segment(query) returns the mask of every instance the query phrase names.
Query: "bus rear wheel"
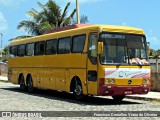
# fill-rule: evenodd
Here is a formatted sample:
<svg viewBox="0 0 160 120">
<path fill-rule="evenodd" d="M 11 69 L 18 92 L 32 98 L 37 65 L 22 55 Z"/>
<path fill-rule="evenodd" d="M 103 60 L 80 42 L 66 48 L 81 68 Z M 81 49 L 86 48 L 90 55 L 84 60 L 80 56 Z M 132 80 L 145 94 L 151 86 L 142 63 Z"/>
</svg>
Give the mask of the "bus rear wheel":
<svg viewBox="0 0 160 120">
<path fill-rule="evenodd" d="M 113 100 L 117 102 L 119 102 L 123 100 L 125 96 L 126 95 L 123 95 L 119 96 L 112 96 Z"/>
<path fill-rule="evenodd" d="M 22 75 L 20 78 L 20 89 L 21 91 L 25 91 L 26 89 L 25 82 L 24 81 L 24 77 Z"/>
<path fill-rule="evenodd" d="M 28 92 L 32 93 L 34 89 L 33 86 L 33 82 L 31 76 L 28 78 L 27 84 Z"/>
<path fill-rule="evenodd" d="M 75 98 L 78 100 L 80 100 L 84 98 L 84 95 L 83 94 L 81 82 L 76 80 L 74 87 L 73 93 Z"/>
</svg>

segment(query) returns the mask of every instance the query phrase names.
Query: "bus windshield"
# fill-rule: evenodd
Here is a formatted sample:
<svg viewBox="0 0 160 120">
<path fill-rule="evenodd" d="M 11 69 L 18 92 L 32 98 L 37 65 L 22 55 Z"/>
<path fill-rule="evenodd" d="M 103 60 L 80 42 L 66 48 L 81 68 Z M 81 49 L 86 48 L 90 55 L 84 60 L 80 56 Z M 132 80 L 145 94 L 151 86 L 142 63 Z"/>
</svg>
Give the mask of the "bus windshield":
<svg viewBox="0 0 160 120">
<path fill-rule="evenodd" d="M 102 33 L 100 36 L 100 42 L 101 40 L 104 44 L 104 49 L 102 54 L 100 57 L 101 63 L 104 64 L 120 64 L 143 65 L 147 65 L 149 64 L 148 59 L 146 47 L 146 41 L 144 36 L 136 35 L 132 35 L 118 34 L 114 34 Z"/>
</svg>

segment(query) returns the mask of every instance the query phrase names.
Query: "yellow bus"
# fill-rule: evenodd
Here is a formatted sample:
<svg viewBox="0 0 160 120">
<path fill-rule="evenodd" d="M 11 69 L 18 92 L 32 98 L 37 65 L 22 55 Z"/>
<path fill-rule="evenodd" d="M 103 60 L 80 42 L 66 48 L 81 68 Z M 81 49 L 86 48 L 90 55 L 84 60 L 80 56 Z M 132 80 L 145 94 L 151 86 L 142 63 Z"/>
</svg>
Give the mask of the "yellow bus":
<svg viewBox="0 0 160 120">
<path fill-rule="evenodd" d="M 147 94 L 150 89 L 150 65 L 148 61 L 146 38 L 143 30 L 136 28 L 120 26 L 104 25 L 88 25 L 84 26 L 78 25 L 80 26 L 70 29 L 65 29 L 42 35 L 14 41 L 10 43 L 9 51 L 8 66 L 8 79 L 14 84 L 19 84 L 21 90 L 27 90 L 32 93 L 35 88 L 57 90 L 73 93 L 76 99 L 82 99 L 84 95 L 103 96 L 112 96 L 114 100 L 121 101 L 126 95 L 135 94 Z"/>
</svg>

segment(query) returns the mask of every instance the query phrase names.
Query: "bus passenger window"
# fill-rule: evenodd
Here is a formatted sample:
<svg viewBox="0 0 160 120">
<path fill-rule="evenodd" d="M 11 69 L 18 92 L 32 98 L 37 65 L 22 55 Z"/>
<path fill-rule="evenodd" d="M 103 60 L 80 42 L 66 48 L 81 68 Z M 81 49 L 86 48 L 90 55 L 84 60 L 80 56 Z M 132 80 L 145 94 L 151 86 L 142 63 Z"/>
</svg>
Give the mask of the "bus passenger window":
<svg viewBox="0 0 160 120">
<path fill-rule="evenodd" d="M 25 55 L 25 45 L 19 45 L 18 48 L 18 56 L 22 57 L 23 56 Z"/>
<path fill-rule="evenodd" d="M 92 64 L 97 64 L 97 34 L 93 33 L 95 34 L 91 34 L 89 38 L 89 46 L 88 55 L 90 60 Z"/>
<path fill-rule="evenodd" d="M 50 40 L 46 41 L 46 55 L 55 54 L 56 54 L 57 50 L 57 40 L 56 39 L 54 40 Z"/>
<path fill-rule="evenodd" d="M 29 56 L 33 56 L 34 54 L 34 43 L 29 43 L 31 44 L 27 44 L 26 47 L 26 55 Z"/>
<path fill-rule="evenodd" d="M 72 46 L 72 52 L 75 53 L 79 53 L 83 52 L 85 42 L 86 38 L 86 35 L 81 35 L 77 36 L 74 36 L 73 39 L 73 43 L 72 41 L 73 45 L 72 44 L 73 48 Z"/>
<path fill-rule="evenodd" d="M 70 53 L 71 49 L 71 37 L 67 37 L 69 38 L 61 38 L 59 39 L 58 48 L 58 53 L 61 54 L 65 54 Z"/>
<path fill-rule="evenodd" d="M 16 57 L 17 55 L 17 46 L 11 46 L 9 49 L 9 57 Z"/>
<path fill-rule="evenodd" d="M 42 42 L 37 42 L 35 45 L 35 55 L 44 55 L 45 51 L 45 41 L 40 41 Z"/>
</svg>

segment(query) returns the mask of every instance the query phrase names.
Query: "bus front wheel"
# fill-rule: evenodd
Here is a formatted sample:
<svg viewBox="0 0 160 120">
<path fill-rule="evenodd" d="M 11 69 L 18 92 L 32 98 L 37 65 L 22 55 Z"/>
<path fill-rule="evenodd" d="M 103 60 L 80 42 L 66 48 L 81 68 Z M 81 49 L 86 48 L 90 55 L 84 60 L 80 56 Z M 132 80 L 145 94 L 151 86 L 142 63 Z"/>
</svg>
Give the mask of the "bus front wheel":
<svg viewBox="0 0 160 120">
<path fill-rule="evenodd" d="M 33 86 L 33 82 L 31 76 L 28 78 L 27 84 L 28 92 L 31 92 L 29 93 L 33 92 L 33 88 L 34 90 Z"/>
<path fill-rule="evenodd" d="M 78 100 L 79 100 L 83 99 L 84 95 L 83 94 L 81 82 L 76 80 L 74 87 L 73 93 L 75 98 Z"/>
<path fill-rule="evenodd" d="M 126 95 L 121 95 L 123 96 L 112 96 L 113 100 L 117 102 L 119 102 L 123 100 L 125 96 Z"/>
</svg>

